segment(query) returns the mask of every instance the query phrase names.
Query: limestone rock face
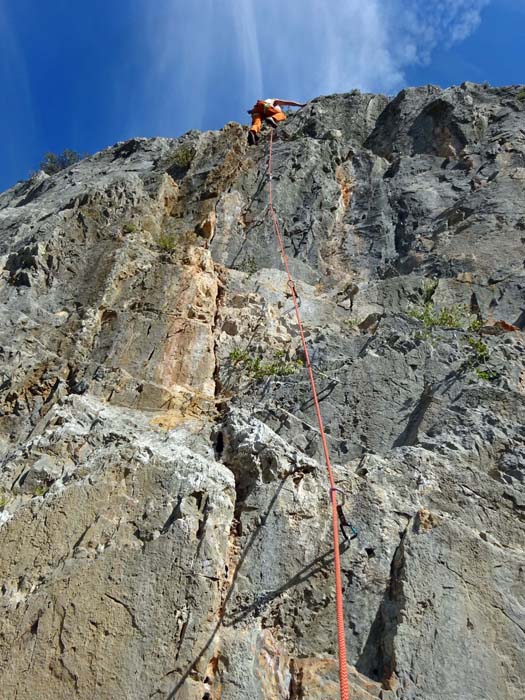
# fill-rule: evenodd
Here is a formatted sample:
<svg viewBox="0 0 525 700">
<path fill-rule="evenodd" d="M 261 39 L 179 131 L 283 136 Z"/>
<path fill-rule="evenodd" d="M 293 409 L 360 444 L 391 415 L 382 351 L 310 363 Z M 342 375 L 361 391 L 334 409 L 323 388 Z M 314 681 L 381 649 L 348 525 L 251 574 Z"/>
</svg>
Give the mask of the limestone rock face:
<svg viewBox="0 0 525 700">
<path fill-rule="evenodd" d="M 118 144 L 51 177 L 40 174 L 0 195 L 0 355 L 0 698 L 135 700 L 314 700 L 338 697 L 332 545 L 328 487 L 316 420 L 290 295 L 268 209 L 268 132 L 255 147 L 247 147 L 247 129 L 231 122 L 219 132 L 190 132 L 178 139 L 138 139 Z M 350 529 L 341 534 L 349 682 L 354 700 L 521 700 L 525 695 L 525 251 L 525 103 L 521 87 L 491 88 L 467 83 L 445 91 L 431 86 L 403 91 L 394 99 L 356 93 L 316 98 L 277 129 L 273 147 L 273 192 L 309 346 L 338 487 Z"/>
</svg>

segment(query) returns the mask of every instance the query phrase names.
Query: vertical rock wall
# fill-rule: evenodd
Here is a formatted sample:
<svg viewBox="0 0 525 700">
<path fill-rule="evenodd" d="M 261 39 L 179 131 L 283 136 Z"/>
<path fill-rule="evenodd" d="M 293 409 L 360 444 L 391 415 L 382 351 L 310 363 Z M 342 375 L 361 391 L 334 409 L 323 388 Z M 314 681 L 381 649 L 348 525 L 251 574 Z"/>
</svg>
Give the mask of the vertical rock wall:
<svg viewBox="0 0 525 700">
<path fill-rule="evenodd" d="M 257 147 L 247 148 L 245 128 L 230 123 L 220 132 L 190 132 L 179 139 L 137 139 L 114 146 L 52 177 L 37 175 L 0 196 L 1 307 L 0 448 L 0 697 L 49 699 L 311 700 L 338 696 L 328 485 L 288 288 L 267 210 L 267 135 Z M 341 540 L 350 683 L 356 700 L 521 700 L 525 694 L 524 432 L 525 224 L 525 93 L 521 87 L 495 88 L 467 84 L 444 91 L 432 86 L 402 91 L 394 100 L 356 93 L 318 98 L 279 127 L 274 145 L 274 195 L 312 355 L 338 485 L 345 494 L 345 511 L 358 536 Z"/>
</svg>

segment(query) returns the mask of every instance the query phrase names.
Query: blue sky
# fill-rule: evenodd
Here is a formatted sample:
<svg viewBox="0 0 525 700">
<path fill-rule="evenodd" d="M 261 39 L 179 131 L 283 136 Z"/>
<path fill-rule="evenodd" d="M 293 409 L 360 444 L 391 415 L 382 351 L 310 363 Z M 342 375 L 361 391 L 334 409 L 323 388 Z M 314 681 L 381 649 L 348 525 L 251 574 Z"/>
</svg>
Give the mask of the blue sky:
<svg viewBox="0 0 525 700">
<path fill-rule="evenodd" d="M 278 97 L 305 101 L 319 95 L 358 89 L 394 94 L 404 86 L 431 83 L 447 86 L 469 80 L 499 85 L 524 83 L 525 0 L 263 0 L 92 0 L 85 2 L 70 0 L 0 0 L 0 85 L 3 107 L 0 111 L 0 191 L 29 175 L 46 151 L 59 152 L 66 148 L 89 153 L 134 136 L 177 136 L 191 128 L 216 129 L 231 120 L 246 122 L 246 111 L 258 97 Z"/>
</svg>

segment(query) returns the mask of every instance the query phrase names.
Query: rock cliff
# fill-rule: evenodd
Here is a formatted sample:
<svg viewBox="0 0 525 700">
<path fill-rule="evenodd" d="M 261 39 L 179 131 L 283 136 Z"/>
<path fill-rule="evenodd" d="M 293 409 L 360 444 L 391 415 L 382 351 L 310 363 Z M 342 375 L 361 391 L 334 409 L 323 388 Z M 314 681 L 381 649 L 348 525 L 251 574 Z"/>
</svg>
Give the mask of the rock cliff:
<svg viewBox="0 0 525 700">
<path fill-rule="evenodd" d="M 190 132 L 178 139 L 135 139 L 109 148 L 53 176 L 37 175 L 0 195 L 0 352 L 2 360 L 0 383 L 0 696 L 8 700 L 147 700 L 314 700 L 338 697 L 329 496 L 314 413 L 289 292 L 269 217 L 267 180 L 268 134 L 253 148 L 246 146 L 246 128 L 232 122 L 219 132 Z M 525 695 L 525 360 L 525 89 L 465 85 L 444 90 L 431 86 L 403 91 L 395 98 L 356 93 L 317 98 L 279 127 L 273 149 L 274 203 L 283 231 L 313 360 L 338 485 L 345 494 L 345 512 L 358 536 L 341 542 L 350 683 L 354 700 L 522 700 Z"/>
</svg>

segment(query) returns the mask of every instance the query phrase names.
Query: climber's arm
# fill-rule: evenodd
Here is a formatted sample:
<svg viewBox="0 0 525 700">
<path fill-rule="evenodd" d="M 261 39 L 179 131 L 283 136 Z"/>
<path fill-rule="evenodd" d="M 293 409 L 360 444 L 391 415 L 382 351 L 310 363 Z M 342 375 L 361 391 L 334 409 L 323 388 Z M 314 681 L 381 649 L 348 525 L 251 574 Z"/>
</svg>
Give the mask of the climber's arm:
<svg viewBox="0 0 525 700">
<path fill-rule="evenodd" d="M 275 99 L 274 103 L 275 105 L 284 106 L 291 106 L 302 107 L 306 106 L 306 103 L 299 103 L 294 101 L 286 100 Z"/>
</svg>

